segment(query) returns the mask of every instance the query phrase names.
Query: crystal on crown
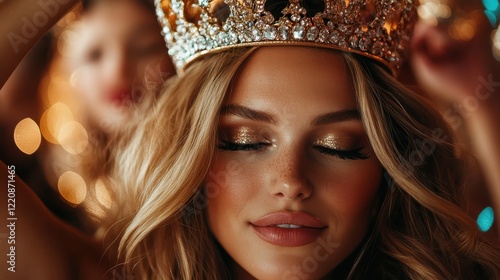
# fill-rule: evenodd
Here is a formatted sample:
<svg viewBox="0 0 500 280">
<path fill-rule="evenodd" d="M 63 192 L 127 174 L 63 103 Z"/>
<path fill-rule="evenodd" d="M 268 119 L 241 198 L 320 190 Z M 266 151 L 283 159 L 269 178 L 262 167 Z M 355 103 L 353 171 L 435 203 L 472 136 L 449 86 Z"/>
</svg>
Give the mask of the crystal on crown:
<svg viewBox="0 0 500 280">
<path fill-rule="evenodd" d="M 158 16 L 170 55 L 178 70 L 182 70 L 190 62 L 204 54 L 241 46 L 278 45 L 294 45 L 315 46 L 352 52 L 369 57 L 382 63 L 395 75 L 400 67 L 409 43 L 411 33 L 417 18 L 416 8 L 418 0 L 213 0 L 155 0 Z M 319 4 L 321 9 L 308 8 Z"/>
</svg>

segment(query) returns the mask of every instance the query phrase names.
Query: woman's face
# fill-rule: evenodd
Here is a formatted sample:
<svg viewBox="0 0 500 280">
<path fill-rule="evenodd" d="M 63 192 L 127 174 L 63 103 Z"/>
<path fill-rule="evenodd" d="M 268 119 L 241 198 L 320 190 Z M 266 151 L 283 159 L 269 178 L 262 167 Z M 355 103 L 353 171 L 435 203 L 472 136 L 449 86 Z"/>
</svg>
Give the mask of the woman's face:
<svg viewBox="0 0 500 280">
<path fill-rule="evenodd" d="M 204 189 L 208 198 L 207 215 L 209 226 L 217 240 L 234 261 L 236 276 L 244 279 L 250 276 L 260 279 L 317 279 L 326 275 L 351 253 L 364 238 L 377 207 L 377 195 L 382 176 L 382 168 L 371 148 L 357 110 L 355 97 L 343 64 L 337 52 L 322 49 L 297 47 L 264 47 L 257 50 L 240 69 L 220 116 L 219 146 Z"/>
<path fill-rule="evenodd" d="M 129 106 L 135 102 L 150 89 L 157 89 L 165 78 L 175 73 L 167 53 L 164 41 L 160 33 L 160 29 L 154 14 L 136 1 L 128 0 L 118 1 L 97 1 L 83 17 L 81 23 L 75 27 L 76 34 L 71 37 L 72 41 L 66 43 L 73 70 L 72 83 L 85 102 L 86 108 L 90 118 L 97 126 L 107 131 L 119 126 L 127 119 Z"/>
</svg>

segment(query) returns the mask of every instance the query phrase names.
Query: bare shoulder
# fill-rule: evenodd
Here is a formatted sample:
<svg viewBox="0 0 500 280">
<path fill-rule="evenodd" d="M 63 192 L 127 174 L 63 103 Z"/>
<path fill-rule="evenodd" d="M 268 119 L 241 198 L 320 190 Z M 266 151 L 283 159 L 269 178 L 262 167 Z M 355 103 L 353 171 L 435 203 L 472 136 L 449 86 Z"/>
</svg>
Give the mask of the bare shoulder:
<svg viewBox="0 0 500 280">
<path fill-rule="evenodd" d="M 4 265 L 0 266 L 0 279 L 105 279 L 106 265 L 101 262 L 101 252 L 99 245 L 89 239 L 75 229 L 59 220 L 48 211 L 43 204 L 29 188 L 16 175 L 15 166 L 7 166 L 0 161 L 0 262 Z"/>
</svg>

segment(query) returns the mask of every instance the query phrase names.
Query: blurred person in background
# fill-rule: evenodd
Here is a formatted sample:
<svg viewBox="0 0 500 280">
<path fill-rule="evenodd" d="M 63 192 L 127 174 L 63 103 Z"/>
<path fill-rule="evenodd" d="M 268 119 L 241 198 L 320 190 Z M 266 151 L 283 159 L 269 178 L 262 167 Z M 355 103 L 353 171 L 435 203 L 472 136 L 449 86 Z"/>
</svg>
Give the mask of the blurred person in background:
<svg viewBox="0 0 500 280">
<path fill-rule="evenodd" d="M 7 137 L 2 137 L 0 148 L 2 159 L 7 163 L 16 165 L 20 173 L 34 173 L 22 177 L 57 215 L 89 234 L 94 233 L 93 223 L 81 216 L 84 207 L 92 217 L 100 215 L 112 203 L 103 186 L 108 184 L 106 173 L 112 147 L 110 139 L 118 136 L 120 128 L 129 120 L 136 105 L 148 95 L 154 99 L 165 79 L 175 73 L 167 53 L 151 0 L 90 0 L 78 5 L 56 25 L 51 34 L 44 37 L 30 53 L 2 89 L 0 96 L 1 129 Z M 14 127 L 25 117 L 31 118 L 28 127 L 38 132 L 39 144 L 29 154 L 41 147 L 34 155 L 27 155 L 14 145 Z M 33 142 L 36 137 L 31 133 L 22 132 L 28 142 Z"/>
<path fill-rule="evenodd" d="M 83 5 L 83 12 L 80 19 L 71 24 L 69 28 L 70 35 L 61 37 L 61 62 L 71 75 L 71 84 L 83 104 L 86 122 L 89 127 L 99 129 L 106 134 L 111 133 L 125 123 L 130 113 L 130 107 L 135 105 L 146 94 L 152 90 L 158 90 L 164 79 L 175 73 L 167 52 L 154 11 L 153 1 L 143 0 L 86 0 Z"/>
<path fill-rule="evenodd" d="M 428 0 L 421 2 L 419 13 L 422 19 L 415 28 L 411 64 L 418 85 L 421 91 L 434 102 L 452 128 L 461 147 L 458 149 L 467 156 L 472 155 L 475 159 L 466 179 L 469 214 L 476 219 L 481 230 L 487 231 L 491 228 L 491 235 L 498 235 L 500 228 L 498 220 L 493 224 L 494 213 L 500 215 L 500 127 L 497 122 L 500 118 L 500 64 L 492 55 L 492 36 L 499 12 L 499 4 L 497 0 L 481 1 L 462 1 Z"/>
<path fill-rule="evenodd" d="M 105 186 L 111 183 L 107 175 L 107 167 L 111 161 L 110 152 L 113 147 L 111 139 L 119 136 L 120 128 L 129 121 L 136 105 L 148 96 L 154 99 L 165 79 L 176 73 L 166 50 L 151 0 L 90 0 L 77 7 L 66 19 L 67 24 L 59 37 L 54 61 L 45 81 L 47 91 L 45 109 L 48 114 L 58 115 L 58 121 L 49 125 L 48 137 L 54 142 L 45 160 L 45 172 L 52 185 L 57 185 L 60 191 L 69 203 L 76 206 L 81 205 L 87 209 L 92 216 L 100 216 L 112 203 Z M 92 232 L 93 228 L 90 224 L 88 231 Z M 72 182 L 66 184 L 60 182 Z"/>
</svg>

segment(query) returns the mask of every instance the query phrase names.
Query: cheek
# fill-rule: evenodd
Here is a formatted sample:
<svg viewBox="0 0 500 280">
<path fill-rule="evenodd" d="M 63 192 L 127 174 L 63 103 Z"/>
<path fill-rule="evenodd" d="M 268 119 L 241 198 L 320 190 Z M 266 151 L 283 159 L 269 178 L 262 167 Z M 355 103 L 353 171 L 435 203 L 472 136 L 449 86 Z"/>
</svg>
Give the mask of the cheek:
<svg viewBox="0 0 500 280">
<path fill-rule="evenodd" d="M 328 190 L 335 193 L 335 195 L 331 197 L 336 197 L 339 206 L 350 208 L 363 208 L 363 205 L 370 206 L 375 197 L 380 185 L 382 174 L 382 168 L 376 168 L 369 170 L 363 170 L 361 169 L 350 174 L 346 174 L 332 178 L 329 182 L 325 184 Z"/>
<path fill-rule="evenodd" d="M 325 173 L 322 178 L 323 182 L 319 183 L 317 189 L 318 194 L 325 199 L 324 201 L 326 209 L 330 209 L 340 234 L 344 234 L 363 235 L 368 227 L 379 198 L 378 195 L 382 177 L 382 167 L 375 161 L 372 162 L 368 161 L 356 165 L 356 167 L 342 169 L 337 172 Z"/>
<path fill-rule="evenodd" d="M 223 216 L 228 213 L 237 213 L 246 203 L 252 199 L 252 195 L 256 192 L 252 188 L 252 183 L 255 173 L 250 170 L 246 166 L 242 166 L 239 161 L 226 159 L 222 156 L 215 159 L 207 178 L 204 190 L 206 196 L 208 200 L 208 216 L 214 218 L 210 220 L 217 220 L 219 216 Z"/>
<path fill-rule="evenodd" d="M 102 86 L 102 82 L 100 76 L 96 68 L 90 67 L 83 67 L 73 73 L 71 80 L 73 85 L 82 99 L 88 102 L 92 102 L 93 103 L 98 101 L 103 90 Z"/>
</svg>

